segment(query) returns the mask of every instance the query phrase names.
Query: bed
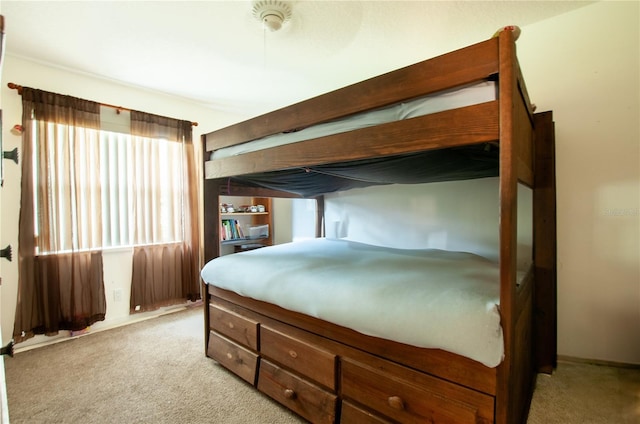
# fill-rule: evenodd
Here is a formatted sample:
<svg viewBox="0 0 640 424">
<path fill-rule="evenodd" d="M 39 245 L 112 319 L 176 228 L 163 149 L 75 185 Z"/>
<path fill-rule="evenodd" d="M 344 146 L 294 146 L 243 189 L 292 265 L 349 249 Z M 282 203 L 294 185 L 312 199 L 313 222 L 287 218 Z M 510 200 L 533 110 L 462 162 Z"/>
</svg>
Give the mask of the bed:
<svg viewBox="0 0 640 424">
<path fill-rule="evenodd" d="M 513 31 L 502 31 L 496 37 L 204 135 L 204 232 L 205 354 L 256 388 L 312 422 L 409 422 L 512 423 L 525 422 L 537 372 L 551 372 L 556 364 L 554 123 L 551 112 L 534 113 L 518 63 Z M 465 252 L 387 248 L 328 237 L 323 218 L 325 194 L 380 184 L 404 184 L 484 178 L 499 178 L 499 261 L 490 261 Z M 219 195 L 315 198 L 317 203 L 316 239 L 264 248 L 220 257 Z M 519 183 L 533 191 L 533 264 L 522 271 L 517 265 L 517 195 Z M 349 276 L 353 269 L 372 271 L 368 276 Z M 426 322 L 450 325 L 426 331 Z"/>
</svg>

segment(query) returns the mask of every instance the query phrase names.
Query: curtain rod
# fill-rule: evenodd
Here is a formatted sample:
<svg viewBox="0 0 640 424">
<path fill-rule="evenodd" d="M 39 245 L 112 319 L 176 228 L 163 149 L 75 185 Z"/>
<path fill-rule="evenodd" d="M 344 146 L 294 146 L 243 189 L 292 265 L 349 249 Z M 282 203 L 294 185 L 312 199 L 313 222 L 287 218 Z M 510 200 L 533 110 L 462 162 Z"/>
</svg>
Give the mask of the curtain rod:
<svg viewBox="0 0 640 424">
<path fill-rule="evenodd" d="M 133 110 L 119 106 L 103 103 L 98 103 L 99 105 L 116 109 L 117 113 L 119 114 L 121 110 L 125 111 L 129 111 Z M 10 81 L 7 85 L 10 89 L 14 89 L 17 90 L 18 94 L 22 95 L 22 86 L 11 82 Z M 192 127 L 193 126 L 198 126 L 198 122 L 191 122 Z"/>
</svg>

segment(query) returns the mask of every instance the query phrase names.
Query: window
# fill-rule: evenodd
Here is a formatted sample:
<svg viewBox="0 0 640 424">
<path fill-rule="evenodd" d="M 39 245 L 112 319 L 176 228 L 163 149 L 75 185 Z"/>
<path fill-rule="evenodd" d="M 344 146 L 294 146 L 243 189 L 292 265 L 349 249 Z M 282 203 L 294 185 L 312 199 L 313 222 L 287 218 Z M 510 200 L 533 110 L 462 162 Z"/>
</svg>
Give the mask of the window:
<svg viewBox="0 0 640 424">
<path fill-rule="evenodd" d="M 37 254 L 46 254 L 152 244 L 183 241 L 183 170 L 184 158 L 183 145 L 163 138 L 150 138 L 103 130 L 79 129 L 72 126 L 50 123 L 43 124 L 34 121 L 32 142 L 34 155 L 34 182 L 43 190 L 34 190 L 35 217 L 34 215 Z M 49 231 L 43 231 L 38 216 L 47 217 L 54 222 Z M 47 181 L 43 181 L 37 169 L 48 168 Z M 42 194 L 47 185 L 49 195 Z M 43 156 L 41 149 L 47 150 Z"/>
<path fill-rule="evenodd" d="M 101 140 L 103 152 L 101 163 L 103 246 L 108 247 L 178 242 L 183 240 L 184 231 L 183 226 L 182 167 L 184 162 L 182 144 L 162 139 L 140 137 L 101 131 Z"/>
<path fill-rule="evenodd" d="M 22 87 L 24 141 L 23 150 L 19 239 L 19 278 L 14 337 L 17 342 L 37 334 L 55 334 L 59 329 L 78 330 L 104 319 L 106 311 L 102 250 L 109 247 L 133 246 L 130 310 L 151 310 L 162 306 L 200 298 L 199 265 L 199 238 L 197 210 L 197 190 L 191 122 L 129 110 L 126 125 L 115 128 L 103 126 L 104 116 L 99 103 L 31 88 Z"/>
</svg>

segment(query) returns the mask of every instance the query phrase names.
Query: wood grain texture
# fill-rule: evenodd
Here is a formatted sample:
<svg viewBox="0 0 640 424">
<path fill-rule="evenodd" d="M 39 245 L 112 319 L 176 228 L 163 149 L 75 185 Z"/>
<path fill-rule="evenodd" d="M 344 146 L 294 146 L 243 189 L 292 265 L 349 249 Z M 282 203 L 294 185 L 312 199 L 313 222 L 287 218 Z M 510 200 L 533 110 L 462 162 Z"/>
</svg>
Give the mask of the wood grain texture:
<svg viewBox="0 0 640 424">
<path fill-rule="evenodd" d="M 311 422 L 321 424 L 325 423 L 330 424 L 336 422 L 337 396 L 316 386 L 302 378 L 281 368 L 266 360 L 262 360 L 257 385 L 258 389 L 297 413 Z"/>
<path fill-rule="evenodd" d="M 513 353 L 515 345 L 516 294 L 517 210 L 517 170 L 516 129 L 514 119 L 514 96 L 517 96 L 517 70 L 514 64 L 515 59 L 514 42 L 511 34 L 504 31 L 500 37 L 499 53 L 500 63 L 499 85 L 500 97 L 500 180 L 499 186 L 500 218 L 499 224 L 500 308 L 505 350 L 504 360 L 498 367 L 498 380 L 496 398 L 496 422 L 503 424 L 519 422 L 513 415 L 516 408 L 512 400 L 513 389 L 510 383 L 515 371 Z"/>
<path fill-rule="evenodd" d="M 225 128 L 206 135 L 205 150 L 208 152 L 281 132 L 299 129 L 368 110 L 483 80 L 498 72 L 497 52 L 498 39 L 491 39 L 468 47 L 363 81 L 359 83 L 277 110 Z"/>
<path fill-rule="evenodd" d="M 487 423 L 493 422 L 494 398 L 437 379 L 422 375 L 421 384 L 415 384 L 398 377 L 394 374 L 389 374 L 347 358 L 341 358 L 341 384 L 343 396 L 364 405 L 377 412 L 398 422 L 416 422 Z"/>
<path fill-rule="evenodd" d="M 207 301 L 268 327 L 269 347 L 285 346 L 268 354 L 274 366 L 265 368 L 266 378 L 277 386 L 275 375 L 291 375 L 344 401 L 344 416 L 358 422 L 404 421 L 495 422 L 505 424 L 523 422 L 530 402 L 535 375 L 534 362 L 539 369 L 550 370 L 556 365 L 554 128 L 550 114 L 534 114 L 516 56 L 515 42 L 510 32 L 502 32 L 500 36 L 434 59 L 431 59 L 250 120 L 203 136 L 206 152 L 283 131 L 297 129 L 498 75 L 499 100 L 396 122 L 365 128 L 220 160 L 205 160 L 205 220 L 220 218 L 208 209 L 215 202 L 206 200 L 210 194 L 217 198 L 220 192 L 265 193 L 265 190 L 231 184 L 227 177 L 491 142 L 499 144 L 499 265 L 500 266 L 500 312 L 505 346 L 505 360 L 497 368 L 489 368 L 467 358 L 437 349 L 424 349 L 367 336 L 346 328 L 207 285 Z M 516 283 L 517 221 L 517 185 L 519 181 L 534 189 L 534 267 L 519 286 Z M 319 382 L 314 366 L 297 367 L 287 362 L 287 352 L 297 353 L 301 345 L 329 353 L 337 362 L 336 375 L 340 378 L 335 385 Z M 306 417 L 310 416 L 293 400 L 299 398 L 294 387 L 277 391 L 272 396 Z M 205 258 L 215 257 L 220 252 L 205 243 Z M 205 222 L 205 239 L 217 233 Z M 320 215 L 315 233 L 324 234 Z M 323 208 L 322 198 L 317 199 L 320 212 Z"/>
<path fill-rule="evenodd" d="M 337 358 L 335 354 L 312 344 L 303 341 L 289 336 L 266 326 L 262 326 L 261 331 L 261 346 L 260 351 L 263 356 L 285 367 L 304 375 L 308 379 L 335 391 L 337 386 L 336 381 Z"/>
<path fill-rule="evenodd" d="M 557 366 L 557 271 L 556 266 L 557 256 L 555 152 L 555 133 L 552 111 L 535 114 L 536 133 L 535 138 L 536 159 L 535 164 L 534 215 L 534 246 L 536 246 L 534 262 L 536 277 L 535 306 L 535 338 L 536 365 L 539 371 L 549 373 Z"/>
<path fill-rule="evenodd" d="M 210 317 L 210 328 L 221 334 L 226 336 L 255 351 L 259 350 L 258 341 L 258 330 L 259 324 L 257 321 L 249 319 L 224 308 L 213 305 L 209 305 Z"/>
<path fill-rule="evenodd" d="M 487 367 L 475 361 L 443 350 L 420 348 L 370 336 L 306 315 L 284 309 L 272 304 L 241 296 L 229 291 L 209 285 L 208 290 L 210 302 L 219 305 L 260 322 L 268 322 L 271 327 L 302 340 L 306 340 L 337 355 L 347 354 L 365 363 L 369 362 L 369 356 L 354 353 L 353 349 L 373 354 L 389 361 L 378 365 L 390 373 L 404 373 L 406 368 L 393 366 L 399 364 L 463 385 L 493 396 L 496 389 L 496 369 Z M 410 380 L 414 377 L 411 373 L 405 376 Z M 283 322 L 290 325 L 283 326 Z"/>
<path fill-rule="evenodd" d="M 345 400 L 342 402 L 341 415 L 341 423 L 354 424 L 391 424 L 391 421 L 377 415 L 373 412 L 362 407 Z"/>
<path fill-rule="evenodd" d="M 498 102 L 494 101 L 404 120 L 318 138 L 278 147 L 205 162 L 205 178 L 220 178 L 285 169 L 299 168 L 330 163 L 353 161 L 363 159 L 398 155 L 443 148 L 498 141 L 499 137 Z"/>
<path fill-rule="evenodd" d="M 255 385 L 257 374 L 259 356 L 255 353 L 215 332 L 211 332 L 209 338 L 209 343 L 207 351 L 207 355 L 231 371 L 250 384 Z"/>
</svg>

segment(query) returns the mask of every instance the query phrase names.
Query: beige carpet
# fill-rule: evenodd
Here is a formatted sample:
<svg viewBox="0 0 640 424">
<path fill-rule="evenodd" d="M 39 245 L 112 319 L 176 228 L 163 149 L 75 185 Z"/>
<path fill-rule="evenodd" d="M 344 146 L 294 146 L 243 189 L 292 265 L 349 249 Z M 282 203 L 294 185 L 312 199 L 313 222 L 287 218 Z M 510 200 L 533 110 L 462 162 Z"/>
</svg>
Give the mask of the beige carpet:
<svg viewBox="0 0 640 424">
<path fill-rule="evenodd" d="M 297 423 L 304 422 L 204 356 L 202 308 L 199 307 L 41 348 L 23 352 L 5 360 L 10 419 L 12 423 L 229 423 Z M 562 362 L 552 377 L 540 376 L 532 405 L 529 423 L 538 424 L 564 423 L 640 423 L 640 370 L 620 369 Z"/>
<path fill-rule="evenodd" d="M 537 384 L 529 414 L 528 424 L 560 424 L 573 423 L 596 424 L 640 424 L 640 369 L 621 368 L 560 361 L 556 370 L 552 375 L 540 374 L 537 378 Z"/>
<path fill-rule="evenodd" d="M 228 423 L 233 424 L 262 423 L 289 423 L 302 422 L 268 398 L 257 394 L 251 386 L 239 380 L 204 355 L 202 306 L 123 327 L 84 336 L 76 339 L 21 353 L 5 360 L 7 386 L 10 420 L 12 424 L 65 423 Z"/>
</svg>

